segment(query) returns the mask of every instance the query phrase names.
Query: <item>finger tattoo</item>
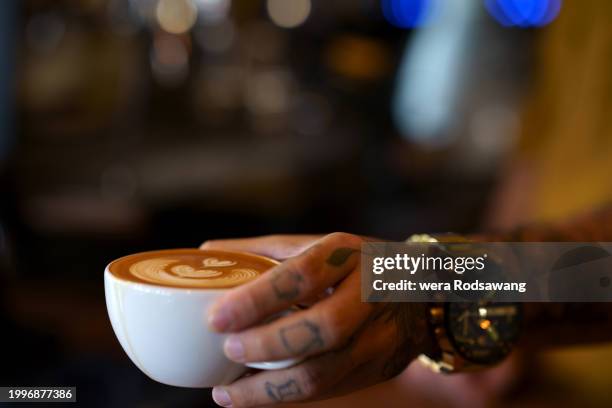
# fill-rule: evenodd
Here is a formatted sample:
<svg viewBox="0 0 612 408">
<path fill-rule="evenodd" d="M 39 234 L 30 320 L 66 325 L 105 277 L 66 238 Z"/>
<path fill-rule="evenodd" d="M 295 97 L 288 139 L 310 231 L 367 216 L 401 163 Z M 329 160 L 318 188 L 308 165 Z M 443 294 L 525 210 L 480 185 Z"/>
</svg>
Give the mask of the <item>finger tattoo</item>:
<svg viewBox="0 0 612 408">
<path fill-rule="evenodd" d="M 299 286 L 303 280 L 302 276 L 296 273 L 286 272 L 288 273 L 276 273 L 271 279 L 271 283 L 274 291 L 278 299 L 285 300 L 293 300 L 298 297 L 300 290 Z"/>
<path fill-rule="evenodd" d="M 315 350 L 324 346 L 324 342 L 321 335 L 319 326 L 305 319 L 300 322 L 294 324 L 280 329 L 279 334 L 286 350 L 292 354 L 300 355 Z"/>
<path fill-rule="evenodd" d="M 302 395 L 302 392 L 299 386 L 295 380 L 291 379 L 285 383 L 277 385 L 273 384 L 270 382 L 266 382 L 265 385 L 266 392 L 271 399 L 277 402 L 284 401 L 289 398 Z"/>
<path fill-rule="evenodd" d="M 327 259 L 326 263 L 336 267 L 342 266 L 349 258 L 353 253 L 358 252 L 357 249 L 345 247 L 341 247 L 334 250 Z"/>
</svg>

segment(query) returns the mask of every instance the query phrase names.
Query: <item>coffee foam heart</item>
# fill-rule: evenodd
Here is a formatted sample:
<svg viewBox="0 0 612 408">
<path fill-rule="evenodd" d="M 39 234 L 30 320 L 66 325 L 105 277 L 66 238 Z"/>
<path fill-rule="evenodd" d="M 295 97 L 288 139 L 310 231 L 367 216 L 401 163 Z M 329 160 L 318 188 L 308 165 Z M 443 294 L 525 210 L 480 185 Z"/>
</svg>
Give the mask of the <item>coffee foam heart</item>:
<svg viewBox="0 0 612 408">
<path fill-rule="evenodd" d="M 178 276 L 186 278 L 211 278 L 219 276 L 224 273 L 216 270 L 206 269 L 196 269 L 188 265 L 178 265 L 171 268 L 171 272 Z"/>
<path fill-rule="evenodd" d="M 236 265 L 237 263 L 236 261 L 226 260 L 220 260 L 214 257 L 210 257 L 205 259 L 202 262 L 204 267 L 212 267 L 210 268 L 219 267 L 227 267 Z"/>
</svg>

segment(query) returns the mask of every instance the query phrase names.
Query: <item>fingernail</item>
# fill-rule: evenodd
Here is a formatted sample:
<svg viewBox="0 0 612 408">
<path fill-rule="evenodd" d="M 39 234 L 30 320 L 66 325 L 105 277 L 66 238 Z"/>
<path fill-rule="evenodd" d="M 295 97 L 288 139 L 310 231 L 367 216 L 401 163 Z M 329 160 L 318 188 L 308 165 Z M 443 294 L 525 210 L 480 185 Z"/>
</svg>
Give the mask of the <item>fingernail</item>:
<svg viewBox="0 0 612 408">
<path fill-rule="evenodd" d="M 231 407 L 232 405 L 231 399 L 228 393 L 224 390 L 220 388 L 213 388 L 212 393 L 212 397 L 215 402 L 216 403 L 221 406 L 226 407 Z"/>
<path fill-rule="evenodd" d="M 229 329 L 231 324 L 231 317 L 229 313 L 225 308 L 221 307 L 211 311 L 208 318 L 209 324 L 212 328 L 218 331 L 225 331 Z"/>
<path fill-rule="evenodd" d="M 244 362 L 244 355 L 245 357 L 244 347 L 240 339 L 236 336 L 232 335 L 227 338 L 224 345 L 224 350 L 227 357 L 237 362 Z"/>
</svg>

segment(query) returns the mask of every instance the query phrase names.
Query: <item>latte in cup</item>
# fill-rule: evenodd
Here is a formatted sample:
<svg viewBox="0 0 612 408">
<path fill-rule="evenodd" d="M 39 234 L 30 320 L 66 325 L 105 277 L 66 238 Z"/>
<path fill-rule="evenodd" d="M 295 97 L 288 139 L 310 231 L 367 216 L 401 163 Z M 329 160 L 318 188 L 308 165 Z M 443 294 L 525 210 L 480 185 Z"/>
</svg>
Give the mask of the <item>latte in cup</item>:
<svg viewBox="0 0 612 408">
<path fill-rule="evenodd" d="M 275 260 L 248 253 L 192 249 L 175 249 L 146 252 L 127 256 L 110 263 L 106 268 L 104 275 L 106 303 L 111 325 L 123 349 L 136 366 L 152 379 L 165 384 L 186 387 L 210 387 L 231 382 L 246 372 L 247 367 L 262 369 L 281 369 L 295 364 L 298 360 L 291 359 L 276 361 L 241 364 L 228 360 L 223 353 L 223 342 L 228 335 L 212 331 L 207 322 L 208 311 L 213 303 L 226 292 L 237 286 L 250 282 L 278 264 Z"/>
<path fill-rule="evenodd" d="M 144 283 L 168 287 L 208 289 L 231 288 L 249 282 L 277 264 L 277 262 L 267 258 L 251 254 L 211 250 L 177 249 L 154 251 L 131 255 L 119 259 L 110 264 L 109 271 L 118 278 L 139 283 Z"/>
</svg>

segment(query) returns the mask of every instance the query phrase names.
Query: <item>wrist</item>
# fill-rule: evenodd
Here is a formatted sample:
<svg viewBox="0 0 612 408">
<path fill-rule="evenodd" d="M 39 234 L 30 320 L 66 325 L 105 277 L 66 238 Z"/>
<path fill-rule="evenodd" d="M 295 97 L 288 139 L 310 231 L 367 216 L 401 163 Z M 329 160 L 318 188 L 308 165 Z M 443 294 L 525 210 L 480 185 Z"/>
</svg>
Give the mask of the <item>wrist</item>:
<svg viewBox="0 0 612 408">
<path fill-rule="evenodd" d="M 426 353 L 432 354 L 438 352 L 438 345 L 434 334 L 429 323 L 429 311 L 430 307 L 428 303 L 400 303 L 397 308 L 394 317 L 400 334 L 401 344 L 400 346 L 412 354 L 412 358 L 416 358 L 418 355 Z"/>
<path fill-rule="evenodd" d="M 396 334 L 393 338 L 392 355 L 384 370 L 384 374 L 385 378 L 392 378 L 400 373 L 414 360 L 425 352 L 435 352 L 436 347 L 436 343 L 431 331 L 427 320 L 428 312 L 428 306 L 424 303 L 388 303 L 384 305 L 385 312 L 377 318 L 387 319 L 395 325 Z"/>
</svg>

